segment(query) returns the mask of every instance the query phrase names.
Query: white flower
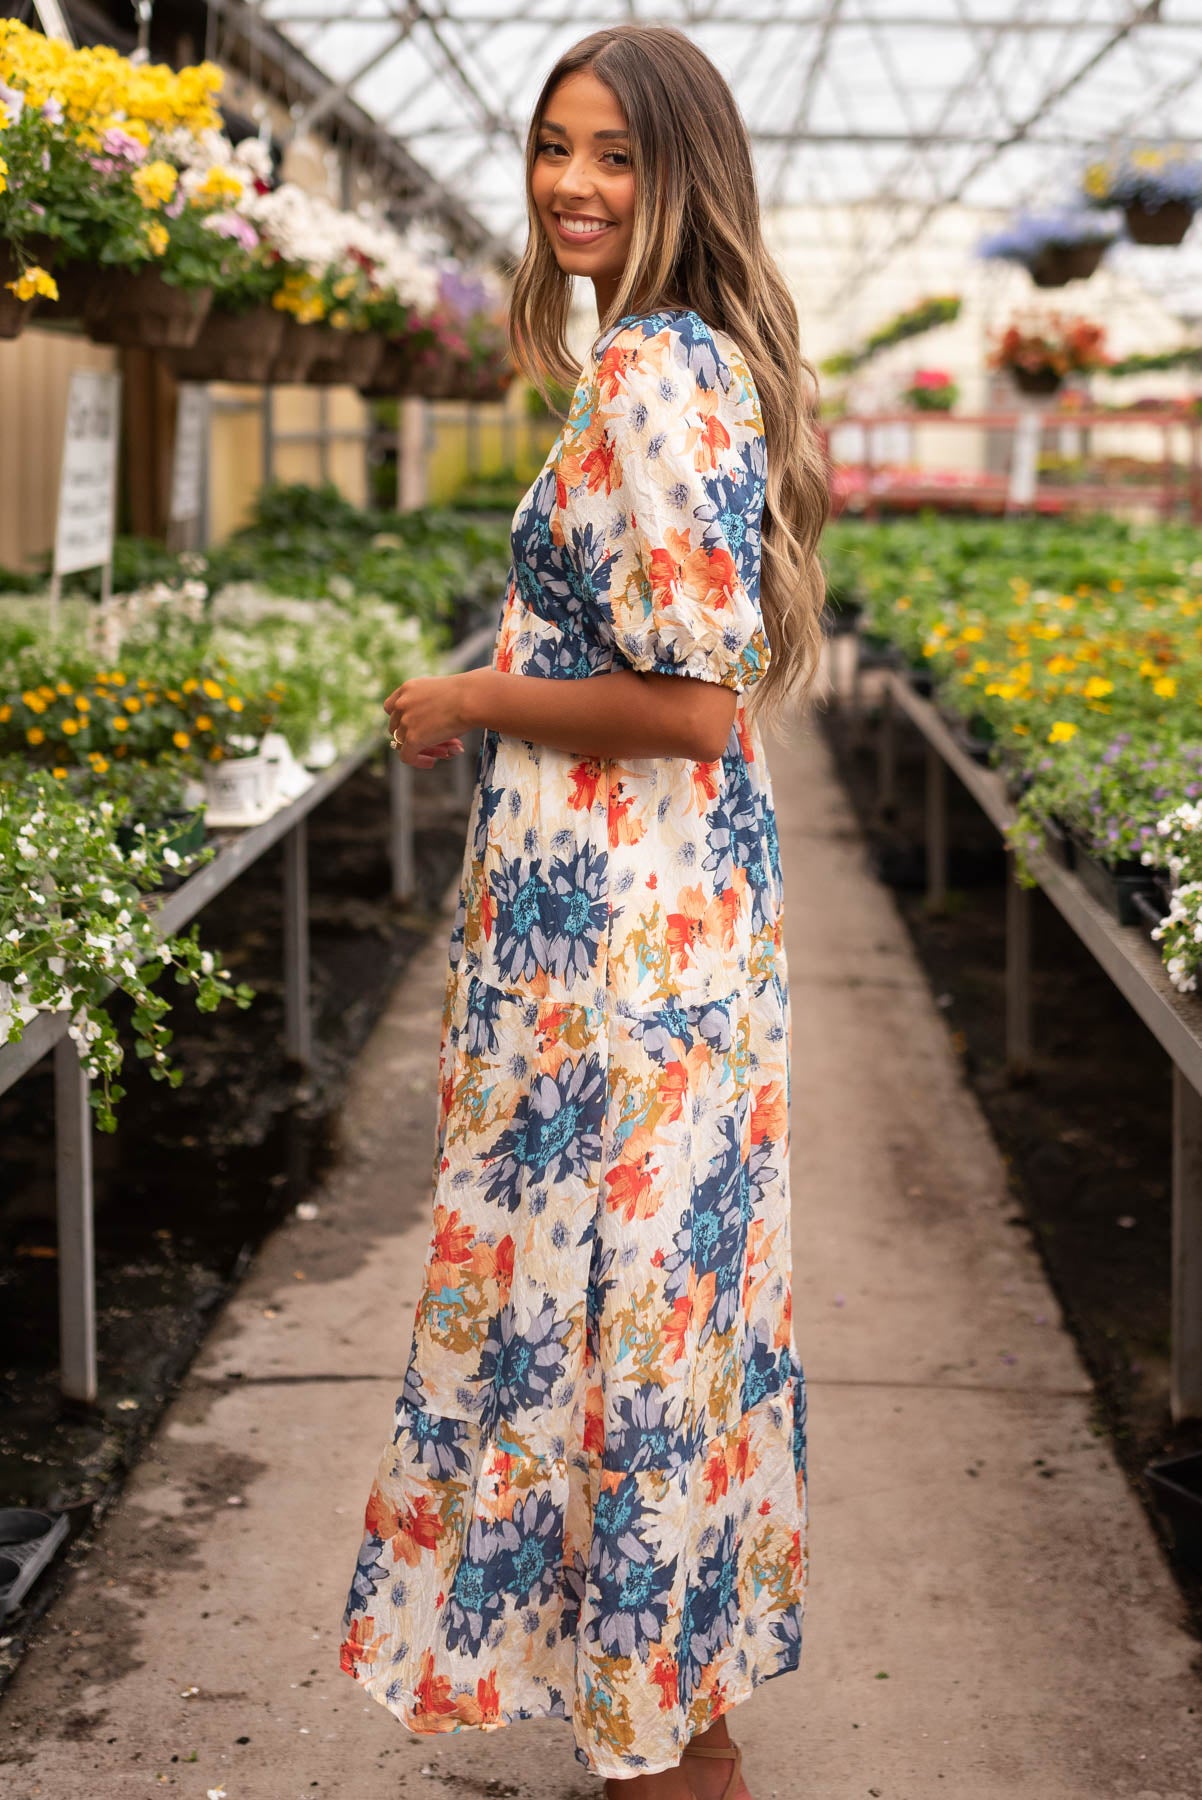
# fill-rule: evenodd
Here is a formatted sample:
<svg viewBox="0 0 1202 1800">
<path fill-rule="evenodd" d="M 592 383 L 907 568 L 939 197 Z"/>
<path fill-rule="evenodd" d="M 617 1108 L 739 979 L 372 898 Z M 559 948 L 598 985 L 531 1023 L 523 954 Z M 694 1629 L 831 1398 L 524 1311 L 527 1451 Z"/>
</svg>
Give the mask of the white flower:
<svg viewBox="0 0 1202 1800">
<path fill-rule="evenodd" d="M 169 846 L 163 849 L 162 854 L 163 860 L 170 868 L 174 869 L 179 867 L 181 860 L 179 853 Z"/>
<path fill-rule="evenodd" d="M 215 964 L 213 953 L 207 950 L 201 953 L 200 965 L 202 973 L 207 976 L 212 974 Z"/>
</svg>

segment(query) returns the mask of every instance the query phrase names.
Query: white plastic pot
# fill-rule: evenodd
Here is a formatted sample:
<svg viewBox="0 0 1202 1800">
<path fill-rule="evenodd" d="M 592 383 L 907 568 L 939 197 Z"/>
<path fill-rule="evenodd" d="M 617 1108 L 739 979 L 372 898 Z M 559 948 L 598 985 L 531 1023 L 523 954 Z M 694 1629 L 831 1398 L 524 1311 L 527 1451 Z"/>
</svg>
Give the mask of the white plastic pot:
<svg viewBox="0 0 1202 1800">
<path fill-rule="evenodd" d="M 226 759 L 206 766 L 205 773 L 206 806 L 214 813 L 241 817 L 258 814 L 267 803 L 269 778 L 266 760 L 260 753 L 250 756 Z"/>
</svg>

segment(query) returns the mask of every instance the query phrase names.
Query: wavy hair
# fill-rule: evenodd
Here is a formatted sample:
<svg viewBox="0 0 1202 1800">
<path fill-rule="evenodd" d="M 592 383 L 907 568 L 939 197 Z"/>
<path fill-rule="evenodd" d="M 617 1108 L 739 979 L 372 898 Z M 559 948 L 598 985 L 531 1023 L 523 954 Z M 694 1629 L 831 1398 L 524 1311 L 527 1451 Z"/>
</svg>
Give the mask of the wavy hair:
<svg viewBox="0 0 1202 1800">
<path fill-rule="evenodd" d="M 768 670 L 748 694 L 748 708 L 764 709 L 779 723 L 785 702 L 803 699 L 818 669 L 825 584 L 817 546 L 829 512 L 828 464 L 816 430 L 818 383 L 815 369 L 801 352 L 797 310 L 781 272 L 764 244 L 750 142 L 734 96 L 719 70 L 687 35 L 674 27 L 634 24 L 598 29 L 561 55 L 544 82 L 533 111 L 526 149 L 528 244 L 515 274 L 509 321 L 510 347 L 515 363 L 547 399 L 557 383 L 573 389 L 580 372 L 566 341 L 573 278 L 561 269 L 533 204 L 532 179 L 543 118 L 552 93 L 563 80 L 586 69 L 609 88 L 624 113 L 629 134 L 636 207 L 629 256 L 614 299 L 599 325 L 602 332 L 631 312 L 683 305 L 732 338 L 747 362 L 757 391 L 765 433 L 767 472 L 761 536 L 761 602 L 771 653 Z"/>
</svg>

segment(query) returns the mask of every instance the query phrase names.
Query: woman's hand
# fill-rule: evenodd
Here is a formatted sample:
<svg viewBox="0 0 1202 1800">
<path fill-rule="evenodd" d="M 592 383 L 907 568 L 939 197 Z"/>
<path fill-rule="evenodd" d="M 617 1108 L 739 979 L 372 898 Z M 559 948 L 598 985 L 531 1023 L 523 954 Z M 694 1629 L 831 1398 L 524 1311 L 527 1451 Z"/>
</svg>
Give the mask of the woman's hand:
<svg viewBox="0 0 1202 1800">
<path fill-rule="evenodd" d="M 438 761 L 464 752 L 462 733 L 467 727 L 463 704 L 463 675 L 414 677 L 404 682 L 389 695 L 384 704 L 392 730 L 405 746 L 397 752 L 403 762 L 415 767 L 428 769 Z"/>
</svg>

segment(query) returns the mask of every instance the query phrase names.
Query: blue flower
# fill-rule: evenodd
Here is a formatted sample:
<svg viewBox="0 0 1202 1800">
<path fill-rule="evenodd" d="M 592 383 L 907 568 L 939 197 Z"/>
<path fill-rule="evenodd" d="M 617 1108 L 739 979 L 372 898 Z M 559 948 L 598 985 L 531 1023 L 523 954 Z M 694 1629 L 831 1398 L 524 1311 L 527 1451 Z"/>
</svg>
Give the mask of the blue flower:
<svg viewBox="0 0 1202 1800">
<path fill-rule="evenodd" d="M 465 1024 L 466 1041 L 469 1054 L 474 1058 L 481 1058 L 487 1053 L 496 1054 L 499 1048 L 496 1026 L 504 996 L 501 992 L 476 978 L 471 978 Z"/>
<path fill-rule="evenodd" d="M 553 1181 L 587 1177 L 601 1156 L 601 1129 L 606 1093 L 606 1075 L 600 1056 L 585 1053 L 574 1059 L 565 1057 L 556 1074 L 540 1073 L 520 1098 L 511 1121 L 482 1157 L 489 1171 L 486 1198 L 513 1211 L 520 1204 L 527 1180 L 545 1177 Z"/>
<path fill-rule="evenodd" d="M 492 1319 L 475 1379 L 484 1384 L 481 1400 L 481 1422 L 488 1435 L 494 1435 L 498 1424 L 548 1401 L 554 1385 L 564 1372 L 565 1340 L 571 1327 L 568 1319 L 556 1319 L 554 1298 L 549 1298 L 540 1312 L 533 1316 L 525 1333 L 518 1331 L 513 1305 L 507 1305 Z"/>
<path fill-rule="evenodd" d="M 483 1520 L 473 1519 L 469 1528 L 466 1548 L 459 1560 L 442 1615 L 443 1631 L 448 1648 L 469 1655 L 477 1655 L 491 1626 L 502 1617 L 505 1607 L 505 1592 L 498 1582 L 498 1571 L 489 1566 L 501 1555 L 503 1544 Z"/>
<path fill-rule="evenodd" d="M 768 1326 L 763 1325 L 753 1334 L 744 1339 L 743 1354 L 742 1411 L 749 1411 L 767 1397 L 781 1391 L 791 1372 L 791 1360 L 789 1351 L 785 1346 L 775 1353 L 770 1346 Z"/>
<path fill-rule="evenodd" d="M 712 1553 L 700 1558 L 694 1581 L 687 1587 L 682 1610 L 678 1655 L 679 1692 L 682 1705 L 688 1706 L 709 1665 L 731 1638 L 738 1620 L 738 1547 L 734 1520 L 726 1518 Z"/>
<path fill-rule="evenodd" d="M 361 1612 L 373 1597 L 379 1583 L 386 1579 L 388 1571 L 380 1556 L 382 1541 L 370 1532 L 365 1532 L 357 1557 L 357 1562 L 342 1620 L 343 1631 L 347 1630 L 355 1613 Z"/>
<path fill-rule="evenodd" d="M 442 1481 L 467 1472 L 469 1465 L 468 1445 L 469 1429 L 465 1422 L 430 1411 L 416 1364 L 416 1340 L 411 1351 L 402 1394 L 395 1406 L 394 1445 L 407 1435 L 413 1453 L 435 1481 Z"/>
<path fill-rule="evenodd" d="M 678 1559 L 659 1560 L 645 1533 L 645 1512 L 634 1475 L 626 1477 L 616 1489 L 602 1489 L 595 1506 L 589 1573 L 595 1603 L 587 1625 L 587 1634 L 607 1656 L 645 1657 L 651 1645 L 661 1640 Z"/>
<path fill-rule="evenodd" d="M 684 1215 L 673 1253 L 665 1260 L 665 1289 L 672 1300 L 690 1291 L 690 1268 L 699 1276 L 713 1273 L 716 1281 L 714 1302 L 698 1336 L 701 1345 L 715 1332 L 728 1331 L 739 1315 L 747 1230 L 751 1215 L 750 1185 L 740 1146 L 740 1119 L 738 1110 L 725 1113 L 714 1123 L 723 1145 L 704 1179 L 696 1186 L 693 1203 Z"/>
<path fill-rule="evenodd" d="M 548 950 L 543 911 L 548 889 L 541 872 L 541 857 L 529 862 L 520 857 L 504 860 L 492 877 L 492 894 L 497 906 L 496 935 L 496 959 L 499 970 L 508 979 L 528 981 L 547 967 Z"/>
<path fill-rule="evenodd" d="M 530 1493 L 516 1505 L 511 1519 L 499 1527 L 503 1540 L 497 1569 L 502 1586 L 520 1604 L 543 1603 L 550 1599 L 559 1584 L 563 1547 L 563 1514 L 549 1495 L 540 1496 Z"/>
<path fill-rule="evenodd" d="M 584 843 L 570 859 L 553 860 L 548 871 L 548 895 L 544 908 L 545 929 L 549 942 L 549 969 L 570 988 L 576 979 L 593 976 L 602 934 L 607 927 L 608 903 L 606 884 L 608 854 Z"/>
<path fill-rule="evenodd" d="M 604 1468 L 634 1472 L 652 1470 L 680 1471 L 700 1454 L 702 1446 L 687 1428 L 671 1423 L 668 1418 L 669 1407 L 663 1391 L 652 1384 L 643 1384 L 632 1394 L 620 1396 L 613 1405 L 613 1429 L 607 1426 L 604 1457 Z"/>
</svg>

